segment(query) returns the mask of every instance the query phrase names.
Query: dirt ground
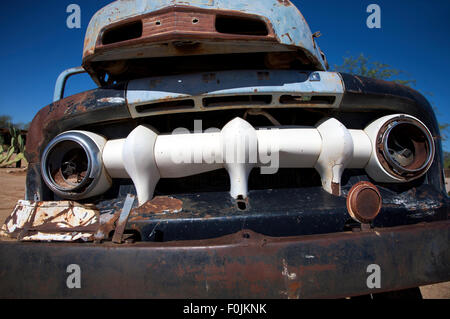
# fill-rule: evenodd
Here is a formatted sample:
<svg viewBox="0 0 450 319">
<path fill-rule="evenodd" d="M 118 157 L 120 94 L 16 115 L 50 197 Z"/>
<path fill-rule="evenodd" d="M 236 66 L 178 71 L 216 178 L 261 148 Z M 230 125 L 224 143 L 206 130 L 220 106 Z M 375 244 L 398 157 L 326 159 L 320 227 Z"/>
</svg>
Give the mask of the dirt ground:
<svg viewBox="0 0 450 319">
<path fill-rule="evenodd" d="M 13 169 L 6 169 L 2 168 L 0 171 L 0 224 L 3 224 L 6 218 L 12 211 L 18 199 L 24 199 L 25 190 L 25 186 L 26 172 L 21 170 Z"/>
<path fill-rule="evenodd" d="M 26 173 L 23 171 L 15 169 L 0 169 L 0 224 L 2 225 L 7 217 L 12 211 L 17 201 L 24 198 Z M 450 282 L 421 287 L 422 295 L 424 299 L 450 299 Z"/>
</svg>

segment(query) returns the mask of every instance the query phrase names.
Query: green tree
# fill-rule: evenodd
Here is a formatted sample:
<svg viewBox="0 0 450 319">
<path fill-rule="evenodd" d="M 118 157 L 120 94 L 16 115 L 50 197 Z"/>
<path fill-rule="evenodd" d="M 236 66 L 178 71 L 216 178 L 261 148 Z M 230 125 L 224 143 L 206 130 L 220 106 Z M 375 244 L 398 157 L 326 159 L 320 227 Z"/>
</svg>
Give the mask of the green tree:
<svg viewBox="0 0 450 319">
<path fill-rule="evenodd" d="M 446 169 L 450 169 L 450 153 L 448 152 L 444 152 L 444 168 Z"/>
<path fill-rule="evenodd" d="M 344 60 L 342 65 L 335 65 L 334 67 L 337 72 L 349 73 L 376 79 L 392 81 L 399 84 L 410 86 L 416 84 L 416 80 L 406 79 L 400 79 L 399 77 L 405 76 L 410 77 L 406 72 L 393 68 L 389 65 L 376 61 L 372 61 L 361 53 L 357 58 L 352 56 L 343 58 Z"/>
<path fill-rule="evenodd" d="M 343 64 L 334 66 L 335 71 L 368 77 L 377 79 L 390 81 L 411 87 L 416 84 L 416 81 L 411 79 L 407 79 L 409 76 L 406 72 L 396 69 L 387 64 L 376 61 L 371 61 L 370 58 L 365 56 L 361 53 L 358 57 L 348 56 L 350 57 L 344 57 Z M 441 132 L 441 136 L 443 140 L 447 139 L 447 132 L 450 127 L 450 123 L 440 123 L 439 125 Z M 433 109 L 437 112 L 436 108 Z"/>
<path fill-rule="evenodd" d="M 20 130 L 28 130 L 28 129 L 30 125 L 30 123 L 26 123 L 21 122 L 13 124 L 14 127 Z"/>
<path fill-rule="evenodd" d="M 7 115 L 0 115 L 0 128 L 8 128 L 10 123 L 12 123 L 12 119 L 11 116 Z"/>
<path fill-rule="evenodd" d="M 0 128 L 8 128 L 11 126 L 15 127 L 16 129 L 23 130 L 27 130 L 29 127 L 30 123 L 23 123 L 21 122 L 17 123 L 13 123 L 12 120 L 11 116 L 7 115 L 0 115 Z"/>
</svg>

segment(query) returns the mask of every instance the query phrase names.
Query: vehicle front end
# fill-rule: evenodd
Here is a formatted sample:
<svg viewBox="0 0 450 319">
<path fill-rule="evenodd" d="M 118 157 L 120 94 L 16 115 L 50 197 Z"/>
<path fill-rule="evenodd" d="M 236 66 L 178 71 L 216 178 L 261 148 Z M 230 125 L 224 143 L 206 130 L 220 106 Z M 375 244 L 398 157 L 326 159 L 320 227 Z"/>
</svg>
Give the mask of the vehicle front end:
<svg viewBox="0 0 450 319">
<path fill-rule="evenodd" d="M 283 27 L 273 22 L 269 13 L 261 20 L 247 16 L 262 13 L 259 6 L 236 15 L 235 0 L 220 9 L 221 1 L 196 1 L 190 9 L 179 5 L 157 8 L 134 8 L 129 1 L 117 1 L 92 20 L 85 44 L 84 67 L 100 85 L 98 89 L 63 98 L 40 110 L 31 124 L 26 145 L 28 164 L 26 199 L 20 202 L 1 230 L 5 237 L 0 244 L 3 268 L 0 274 L 0 296 L 26 297 L 199 298 L 338 298 L 403 289 L 450 280 L 449 202 L 445 188 L 440 130 L 432 108 L 423 96 L 411 88 L 394 83 L 347 74 L 326 71 L 326 61 L 305 21 L 298 37 L 278 35 Z M 67 265 L 78 264 L 83 272 L 83 289 L 67 289 L 65 280 Z M 219 31 L 205 34 L 195 29 L 213 14 L 219 18 Z M 238 19 L 251 19 L 253 34 L 239 34 L 231 27 Z M 288 1 L 268 1 L 273 7 L 293 14 Z M 138 24 L 145 30 L 123 40 L 122 26 L 130 32 Z M 123 21 L 102 22 L 116 9 L 123 13 Z M 172 27 L 177 19 L 193 23 L 182 33 Z M 381 283 L 369 284 L 373 264 L 381 274 Z M 266 21 L 266 33 L 257 34 L 260 26 L 256 21 Z M 153 30 L 166 22 L 171 25 L 159 33 Z M 113 63 L 118 55 L 125 60 Z"/>
</svg>

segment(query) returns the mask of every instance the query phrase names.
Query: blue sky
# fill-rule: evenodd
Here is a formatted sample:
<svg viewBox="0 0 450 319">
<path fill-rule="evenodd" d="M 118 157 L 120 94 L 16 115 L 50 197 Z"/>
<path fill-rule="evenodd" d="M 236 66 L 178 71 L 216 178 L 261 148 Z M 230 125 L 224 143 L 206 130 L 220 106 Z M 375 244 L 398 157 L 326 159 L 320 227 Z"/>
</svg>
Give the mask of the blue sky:
<svg viewBox="0 0 450 319">
<path fill-rule="evenodd" d="M 450 97 L 449 79 L 450 71 L 450 43 L 449 39 L 450 23 L 450 1 L 446 0 L 374 0 L 368 1 L 362 0 L 293 0 L 308 21 L 313 32 L 318 31 L 322 33 L 319 43 L 326 55 L 331 66 L 342 63 L 343 56 L 364 54 L 373 60 L 383 62 L 408 73 L 410 78 L 417 81 L 414 88 L 423 93 L 433 93 L 426 96 L 438 110 L 438 120 L 450 123 L 449 103 Z M 53 94 L 55 80 L 61 71 L 81 64 L 84 34 L 91 16 L 111 0 L 64 0 L 42 1 L 22 0 L 22 1 L 0 1 L 0 30 L 2 42 L 0 53 L 0 113 L 12 116 L 14 122 L 30 122 L 38 110 L 51 102 Z M 66 24 L 67 14 L 66 9 L 70 3 L 77 3 L 82 9 L 81 29 L 67 29 Z M 366 9 L 370 3 L 377 3 L 381 8 L 381 29 L 369 29 L 366 25 L 367 14 Z M 73 94 L 95 86 L 87 75 L 76 77 L 69 81 L 67 94 Z M 450 151 L 450 140 L 444 143 L 445 149 Z"/>
</svg>

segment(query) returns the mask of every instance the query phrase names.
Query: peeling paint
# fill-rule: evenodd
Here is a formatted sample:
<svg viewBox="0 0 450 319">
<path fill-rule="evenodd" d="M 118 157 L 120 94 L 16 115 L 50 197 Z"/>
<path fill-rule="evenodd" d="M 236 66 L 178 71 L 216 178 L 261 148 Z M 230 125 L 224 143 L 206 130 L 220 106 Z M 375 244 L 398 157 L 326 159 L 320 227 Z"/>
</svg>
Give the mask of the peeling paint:
<svg viewBox="0 0 450 319">
<path fill-rule="evenodd" d="M 288 270 L 288 266 L 287 263 L 285 259 L 284 260 L 283 258 L 282 263 L 283 268 L 282 275 L 289 280 L 295 280 L 297 278 L 297 274 L 293 272 L 291 274 Z"/>
<path fill-rule="evenodd" d="M 7 237 L 25 241 L 72 241 L 81 240 L 88 241 L 93 240 L 93 235 L 97 230 L 99 223 L 99 213 L 97 209 L 91 205 L 87 206 L 72 202 L 65 201 L 55 202 L 33 202 L 20 200 L 11 214 L 7 219 L 1 229 L 0 235 Z"/>
</svg>

